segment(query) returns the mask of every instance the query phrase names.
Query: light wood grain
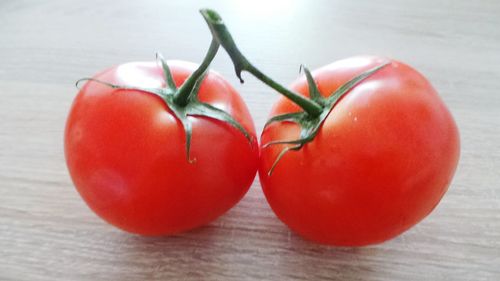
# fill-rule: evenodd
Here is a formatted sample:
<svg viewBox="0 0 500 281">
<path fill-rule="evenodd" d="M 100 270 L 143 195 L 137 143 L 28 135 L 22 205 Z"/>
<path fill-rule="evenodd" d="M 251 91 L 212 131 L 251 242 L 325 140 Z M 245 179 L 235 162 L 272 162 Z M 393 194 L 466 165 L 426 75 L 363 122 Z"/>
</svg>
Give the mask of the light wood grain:
<svg viewBox="0 0 500 281">
<path fill-rule="evenodd" d="M 70 1 L 27 1 L 1 0 L 0 5 L 0 280 L 363 280 L 500 280 L 500 113 L 500 1 L 402 1 L 392 0 L 368 1 L 257 1 L 258 8 L 239 1 L 102 1 L 92 0 Z M 273 214 L 266 202 L 257 179 L 244 199 L 228 213 L 208 226 L 175 237 L 145 238 L 124 233 L 102 222 L 87 208 L 73 187 L 65 167 L 62 145 L 62 135 L 66 115 L 75 93 L 74 81 L 111 65 L 127 61 L 154 59 L 154 51 L 161 50 L 165 57 L 200 62 L 211 38 L 197 9 L 208 6 L 219 9 L 246 55 L 278 81 L 292 81 L 297 75 L 299 64 L 304 63 L 314 68 L 338 59 L 358 54 L 379 54 L 405 61 L 420 70 L 432 81 L 453 113 L 461 131 L 462 151 L 459 168 L 450 189 L 437 209 L 424 221 L 406 233 L 384 244 L 363 248 L 341 248 L 325 247 L 305 241 L 288 230 Z M 242 86 L 235 79 L 227 56 L 221 53 L 212 66 L 231 80 L 246 100 L 260 131 L 276 95 L 250 76 Z"/>
</svg>

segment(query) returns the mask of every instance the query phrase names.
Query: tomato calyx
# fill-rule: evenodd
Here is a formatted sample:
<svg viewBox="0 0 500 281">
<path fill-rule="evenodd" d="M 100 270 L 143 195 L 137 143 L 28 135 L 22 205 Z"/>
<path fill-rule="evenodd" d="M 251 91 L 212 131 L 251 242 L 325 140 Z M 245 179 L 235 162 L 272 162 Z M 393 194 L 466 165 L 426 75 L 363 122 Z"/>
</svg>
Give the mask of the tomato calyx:
<svg viewBox="0 0 500 281">
<path fill-rule="evenodd" d="M 208 72 L 208 67 L 218 51 L 219 44 L 216 40 L 212 40 L 210 47 L 203 61 L 200 65 L 184 82 L 178 89 L 176 86 L 172 74 L 168 65 L 161 54 L 157 54 L 157 59 L 161 65 L 163 70 L 166 86 L 161 88 L 147 88 L 113 84 L 108 82 L 93 78 L 82 78 L 75 83 L 78 89 L 80 83 L 86 81 L 96 82 L 117 90 L 135 90 L 155 95 L 161 98 L 179 121 L 183 127 L 186 139 L 186 156 L 189 163 L 196 163 L 196 158 L 191 159 L 190 153 L 192 133 L 192 125 L 189 116 L 205 117 L 223 122 L 228 124 L 240 131 L 247 139 L 250 143 L 253 141 L 252 136 L 244 127 L 227 112 L 207 103 L 201 102 L 198 98 L 198 94 L 202 83 Z"/>
<path fill-rule="evenodd" d="M 212 33 L 213 37 L 226 51 L 229 55 L 234 65 L 236 74 L 242 83 L 244 82 L 241 76 L 241 71 L 247 71 L 263 82 L 283 95 L 303 109 L 302 111 L 274 116 L 266 122 L 264 129 L 272 123 L 283 122 L 291 122 L 297 124 L 300 128 L 300 135 L 297 139 L 272 141 L 261 145 L 264 149 L 273 145 L 289 145 L 281 150 L 268 172 L 269 177 L 278 163 L 287 152 L 299 150 L 306 144 L 314 139 L 329 113 L 341 98 L 344 95 L 359 83 L 390 63 L 388 62 L 373 68 L 353 78 L 328 96 L 324 98 L 320 93 L 312 75 L 308 68 L 301 65 L 301 69 L 303 69 L 308 83 L 310 98 L 294 92 L 284 87 L 267 76 L 251 64 L 248 60 L 239 50 L 237 46 L 219 14 L 216 11 L 208 9 L 201 9 L 201 13 L 205 19 Z"/>
<path fill-rule="evenodd" d="M 361 82 L 385 66 L 389 64 L 388 62 L 385 63 L 375 67 L 353 78 L 341 86 L 328 97 L 323 97 L 320 93 L 309 69 L 305 67 L 303 67 L 306 77 L 308 83 L 310 96 L 312 100 L 322 105 L 323 110 L 319 116 L 310 116 L 307 112 L 303 111 L 278 115 L 274 116 L 267 121 L 264 127 L 265 128 L 273 123 L 280 122 L 289 122 L 296 123 L 301 128 L 299 138 L 292 140 L 283 140 L 271 141 L 262 145 L 263 149 L 273 145 L 284 144 L 288 144 L 293 146 L 288 146 L 282 149 L 268 172 L 269 177 L 279 161 L 287 152 L 301 149 L 306 143 L 311 142 L 318 133 L 321 126 L 324 122 L 331 111 L 341 98 L 354 87 Z"/>
</svg>

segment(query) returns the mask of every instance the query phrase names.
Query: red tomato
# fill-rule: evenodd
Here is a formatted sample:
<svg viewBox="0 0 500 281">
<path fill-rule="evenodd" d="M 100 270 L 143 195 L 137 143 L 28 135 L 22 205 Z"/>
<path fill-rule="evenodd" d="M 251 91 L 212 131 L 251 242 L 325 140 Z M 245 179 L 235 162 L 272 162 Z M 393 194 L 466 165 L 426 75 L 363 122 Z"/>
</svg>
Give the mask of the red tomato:
<svg viewBox="0 0 500 281">
<path fill-rule="evenodd" d="M 308 239 L 329 245 L 358 246 L 378 243 L 394 237 L 419 222 L 434 209 L 446 191 L 452 179 L 459 157 L 459 134 L 452 116 L 430 83 L 419 73 L 403 63 L 394 61 L 369 77 L 347 93 L 331 111 L 314 140 L 297 151 L 290 151 L 280 160 L 270 177 L 267 173 L 284 145 L 261 146 L 260 178 L 265 196 L 278 217 L 292 229 Z M 387 59 L 372 57 L 354 57 L 330 64 L 313 72 L 313 76 L 323 96 L 328 96 L 340 86 L 352 78 L 387 61 Z M 296 139 L 300 130 L 295 124 L 282 122 L 269 125 L 262 133 L 261 142 Z M 298 107 L 285 98 L 281 98 L 270 114 L 275 115 L 297 111 Z M 304 77 L 292 84 L 292 89 L 304 95 L 308 95 L 308 86 Z"/>
<path fill-rule="evenodd" d="M 199 99 L 227 112 L 253 136 L 251 144 L 242 133 L 228 124 L 204 117 L 188 117 L 192 122 L 191 157 L 193 163 L 187 162 L 185 145 L 186 139 L 182 125 L 161 98 L 149 93 L 134 90 L 114 89 L 95 82 L 89 82 L 81 89 L 74 102 L 67 121 L 65 136 L 65 152 L 67 163 L 72 179 L 80 194 L 92 210 L 108 222 L 124 230 L 145 235 L 166 235 L 190 229 L 210 222 L 228 210 L 242 198 L 253 181 L 258 165 L 258 148 L 255 138 L 255 129 L 250 115 L 242 99 L 229 83 L 215 72 L 210 72 L 203 81 L 199 94 Z M 165 83 L 163 69 L 154 62 L 137 62 L 124 64 L 106 70 L 93 78 L 115 84 L 147 88 L 164 87 Z M 178 87 L 196 68 L 195 64 L 170 60 L 169 64 L 175 82 Z"/>
</svg>

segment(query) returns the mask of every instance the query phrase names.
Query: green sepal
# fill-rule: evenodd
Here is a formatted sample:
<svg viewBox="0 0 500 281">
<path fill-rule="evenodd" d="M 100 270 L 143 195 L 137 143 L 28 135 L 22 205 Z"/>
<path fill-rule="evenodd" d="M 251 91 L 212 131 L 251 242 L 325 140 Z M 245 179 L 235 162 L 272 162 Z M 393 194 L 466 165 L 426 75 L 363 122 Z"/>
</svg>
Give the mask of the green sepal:
<svg viewBox="0 0 500 281">
<path fill-rule="evenodd" d="M 171 90 L 175 91 L 177 88 L 169 67 L 162 55 L 158 52 L 156 55 L 157 60 L 159 60 L 161 64 L 163 70 L 164 76 L 164 80 L 165 78 L 167 88 L 171 89 Z"/>
<path fill-rule="evenodd" d="M 309 89 L 309 94 L 311 99 L 316 102 L 322 106 L 325 106 L 326 102 L 324 98 L 321 95 L 318 88 L 316 83 L 310 71 L 306 66 L 302 65 L 300 69 L 304 69 L 304 71 L 307 81 Z"/>
<path fill-rule="evenodd" d="M 222 121 L 229 124 L 240 131 L 250 141 L 254 140 L 253 139 L 252 135 L 237 121 L 229 114 L 226 112 L 207 103 L 203 103 L 198 101 L 193 101 L 190 105 L 190 112 L 187 114 L 190 116 L 199 116 L 206 117 L 217 120 Z"/>
<path fill-rule="evenodd" d="M 273 123 L 280 122 L 289 122 L 300 123 L 298 122 L 302 119 L 307 117 L 307 113 L 302 111 L 300 112 L 288 113 L 274 116 L 267 121 L 264 126 L 264 128 Z"/>
<path fill-rule="evenodd" d="M 119 85 L 111 83 L 106 82 L 98 79 L 92 78 L 83 78 L 76 81 L 75 85 L 79 90 L 80 88 L 79 86 L 81 82 L 86 81 L 90 81 L 107 86 L 113 89 L 126 90 L 135 90 L 149 93 L 158 96 L 163 99 L 168 95 L 172 93 L 172 92 L 167 89 L 155 88 L 148 88 L 129 86 Z"/>
<path fill-rule="evenodd" d="M 311 99 L 325 106 L 324 109 L 320 115 L 316 117 L 311 116 L 303 111 L 292 113 L 288 113 L 275 116 L 268 120 L 264 128 L 275 122 L 293 122 L 299 125 L 301 130 L 299 138 L 291 140 L 281 140 L 273 141 L 263 144 L 262 147 L 265 148 L 274 145 L 283 144 L 294 145 L 292 146 L 288 146 L 282 149 L 275 160 L 267 175 L 271 175 L 277 164 L 288 151 L 300 149 L 307 143 L 312 141 L 318 133 L 320 128 L 335 105 L 343 96 L 358 84 L 382 68 L 390 63 L 388 62 L 373 68 L 353 78 L 341 86 L 326 99 L 320 95 L 315 82 L 309 70 L 304 67 L 304 69 L 308 82 Z"/>
<path fill-rule="evenodd" d="M 387 62 L 383 64 L 366 71 L 350 80 L 338 88 L 328 99 L 328 104 L 329 104 L 333 107 L 338 100 L 346 93 L 359 83 L 361 82 L 378 71 L 382 68 L 390 64 L 390 62 Z"/>
</svg>

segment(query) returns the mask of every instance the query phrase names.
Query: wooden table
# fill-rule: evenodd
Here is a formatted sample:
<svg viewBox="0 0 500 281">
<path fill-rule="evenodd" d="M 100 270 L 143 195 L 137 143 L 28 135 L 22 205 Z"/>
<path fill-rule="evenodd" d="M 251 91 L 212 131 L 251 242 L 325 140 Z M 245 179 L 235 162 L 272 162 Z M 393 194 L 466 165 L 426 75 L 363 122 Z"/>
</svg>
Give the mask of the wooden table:
<svg viewBox="0 0 500 281">
<path fill-rule="evenodd" d="M 92 0 L 70 1 L 29 1 L 1 0 L 0 5 L 0 280 L 364 280 L 500 280 L 500 1 L 396 1 L 237 1 L 102 1 Z M 401 236 L 380 245 L 362 248 L 337 248 L 321 246 L 305 241 L 293 233 L 276 218 L 265 201 L 257 179 L 244 199 L 228 213 L 209 225 L 184 234 L 161 238 L 146 238 L 124 233 L 106 224 L 89 210 L 73 187 L 64 163 L 62 136 L 66 114 L 77 91 L 74 86 L 75 80 L 120 62 L 154 59 L 154 51 L 161 51 L 166 57 L 200 62 L 210 41 L 210 35 L 197 9 L 209 6 L 215 8 L 223 15 L 244 53 L 267 73 L 283 82 L 292 81 L 298 74 L 298 67 L 302 62 L 314 68 L 338 59 L 358 54 L 379 54 L 407 62 L 425 74 L 436 87 L 454 115 L 461 131 L 462 151 L 459 167 L 451 187 L 439 206 L 428 218 Z M 227 56 L 221 52 L 212 66 L 231 80 L 249 105 L 259 132 L 277 95 L 249 75 L 244 85 L 239 85 Z"/>
</svg>

